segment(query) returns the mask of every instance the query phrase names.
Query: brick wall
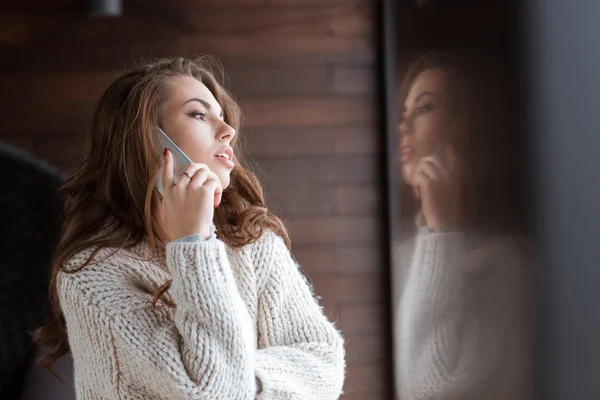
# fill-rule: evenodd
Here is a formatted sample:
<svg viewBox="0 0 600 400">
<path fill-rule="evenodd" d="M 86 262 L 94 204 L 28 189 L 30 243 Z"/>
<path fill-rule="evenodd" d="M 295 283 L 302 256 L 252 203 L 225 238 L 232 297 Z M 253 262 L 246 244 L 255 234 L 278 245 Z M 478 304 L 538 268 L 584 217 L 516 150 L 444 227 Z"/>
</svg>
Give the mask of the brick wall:
<svg viewBox="0 0 600 400">
<path fill-rule="evenodd" d="M 345 399 L 390 399 L 390 356 L 387 323 L 388 303 L 387 266 L 382 263 L 382 175 L 380 169 L 383 144 L 377 86 L 378 1 L 370 0 L 244 0 L 124 1 L 124 16 L 116 19 L 93 19 L 85 16 L 85 1 L 59 0 L 6 0 L 0 9 L 0 139 L 14 144 L 69 171 L 80 161 L 85 148 L 86 131 L 96 99 L 122 69 L 141 57 L 178 55 L 213 54 L 222 60 L 230 80 L 230 89 L 238 98 L 246 118 L 242 132 L 247 150 L 267 188 L 270 205 L 286 220 L 291 230 L 294 254 L 308 275 L 329 316 L 337 321 L 346 338 L 348 368 Z"/>
</svg>

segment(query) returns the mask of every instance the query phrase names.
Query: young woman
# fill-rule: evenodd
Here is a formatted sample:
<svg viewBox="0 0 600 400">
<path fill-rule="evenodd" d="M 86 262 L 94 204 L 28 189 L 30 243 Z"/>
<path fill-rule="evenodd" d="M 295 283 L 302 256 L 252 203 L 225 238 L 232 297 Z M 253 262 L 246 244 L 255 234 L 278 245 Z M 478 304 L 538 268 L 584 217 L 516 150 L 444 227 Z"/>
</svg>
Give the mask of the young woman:
<svg viewBox="0 0 600 400">
<path fill-rule="evenodd" d="M 155 61 L 123 75 L 110 86 L 98 102 L 93 119 L 90 148 L 87 157 L 64 188 L 66 199 L 64 227 L 54 262 L 50 289 L 54 312 L 52 320 L 37 332 L 37 341 L 54 349 L 43 361 L 47 366 L 70 350 L 74 360 L 76 393 L 79 399 L 337 399 L 341 393 L 345 369 L 343 339 L 323 313 L 288 249 L 290 240 L 281 221 L 267 210 L 259 182 L 236 156 L 236 134 L 240 127 L 240 109 L 219 83 L 205 59 L 193 60 L 181 58 Z M 180 176 L 175 176 L 173 154 L 161 146 L 159 127 L 194 161 Z M 163 196 L 154 186 L 162 178 Z"/>
<path fill-rule="evenodd" d="M 530 279 L 531 269 L 515 227 L 506 216 L 509 207 L 501 207 L 489 196 L 498 180 L 485 163 L 489 155 L 481 144 L 491 140 L 492 129 L 480 129 L 492 121 L 476 107 L 493 102 L 482 100 L 475 103 L 471 83 L 453 58 L 446 53 L 427 53 L 416 60 L 409 69 L 400 92 L 402 115 L 400 126 L 400 165 L 403 181 L 409 186 L 418 207 L 416 237 L 397 247 L 395 271 L 395 317 L 396 381 L 400 400 L 432 400 L 531 399 L 531 368 Z"/>
</svg>

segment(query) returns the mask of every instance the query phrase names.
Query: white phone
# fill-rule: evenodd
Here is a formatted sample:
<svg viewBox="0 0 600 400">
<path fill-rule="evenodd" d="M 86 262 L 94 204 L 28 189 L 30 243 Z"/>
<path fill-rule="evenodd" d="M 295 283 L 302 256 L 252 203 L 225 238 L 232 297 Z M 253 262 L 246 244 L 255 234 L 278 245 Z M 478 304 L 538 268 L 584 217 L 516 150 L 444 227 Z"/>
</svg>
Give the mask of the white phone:
<svg viewBox="0 0 600 400">
<path fill-rule="evenodd" d="M 165 147 L 172 153 L 174 165 L 174 173 L 176 177 L 180 176 L 188 165 L 192 163 L 191 159 L 183 152 L 163 130 L 159 127 L 158 129 L 161 135 L 162 140 L 161 155 Z M 162 177 L 162 171 L 158 178 L 156 182 L 156 188 L 159 192 L 159 193 L 163 194 Z"/>
</svg>

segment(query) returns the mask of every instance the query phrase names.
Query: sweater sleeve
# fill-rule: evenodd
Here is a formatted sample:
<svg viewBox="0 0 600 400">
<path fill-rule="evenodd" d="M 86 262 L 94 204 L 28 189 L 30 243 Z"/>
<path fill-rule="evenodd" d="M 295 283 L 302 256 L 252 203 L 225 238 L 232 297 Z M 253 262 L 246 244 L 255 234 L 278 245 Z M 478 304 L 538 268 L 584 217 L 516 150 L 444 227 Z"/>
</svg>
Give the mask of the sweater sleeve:
<svg viewBox="0 0 600 400">
<path fill-rule="evenodd" d="M 144 398 L 179 399 L 227 399 L 254 400 L 256 393 L 256 384 L 254 372 L 255 339 L 249 316 L 238 293 L 223 242 L 214 239 L 197 243 L 172 242 L 166 246 L 167 266 L 172 276 L 171 294 L 176 306 L 174 313 L 173 322 L 166 313 L 174 311 L 157 308 L 139 309 L 113 318 L 111 328 L 120 379 L 119 385 L 127 385 L 127 392 L 136 391 Z"/>
<path fill-rule="evenodd" d="M 286 399 L 303 400 L 331 400 L 338 399 L 342 392 L 345 368 L 343 339 L 332 323 L 325 316 L 312 293 L 311 289 L 282 240 L 273 234 L 269 234 L 271 238 L 265 245 L 272 247 L 266 250 L 261 269 L 269 272 L 264 288 L 260 294 L 258 312 L 259 348 L 256 355 L 256 375 L 262 387 L 257 399 L 266 400 Z"/>
<path fill-rule="evenodd" d="M 400 398 L 408 400 L 454 399 L 467 400 L 495 398 L 526 398 L 523 376 L 518 376 L 523 365 L 514 354 L 530 351 L 524 344 L 526 337 L 520 310 L 524 308 L 525 261 L 522 256 L 507 246 L 496 246 L 479 259 L 469 259 L 469 269 L 465 264 L 467 259 L 463 234 L 457 233 L 418 235 L 400 307 L 401 326 L 399 339 L 400 353 Z"/>
</svg>

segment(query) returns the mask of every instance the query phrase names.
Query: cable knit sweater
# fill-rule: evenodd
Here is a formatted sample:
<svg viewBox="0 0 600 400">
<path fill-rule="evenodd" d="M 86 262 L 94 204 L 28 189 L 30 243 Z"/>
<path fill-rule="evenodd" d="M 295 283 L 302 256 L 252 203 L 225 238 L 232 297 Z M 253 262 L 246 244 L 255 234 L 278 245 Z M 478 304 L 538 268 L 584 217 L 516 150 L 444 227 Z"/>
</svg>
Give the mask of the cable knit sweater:
<svg viewBox="0 0 600 400">
<path fill-rule="evenodd" d="M 74 360 L 75 384 L 78 399 L 221 399 L 226 400 L 259 399 L 270 400 L 283 399 L 314 400 L 337 399 L 341 393 L 345 369 L 343 339 L 323 313 L 282 239 L 269 231 L 257 242 L 240 249 L 232 249 L 216 238 L 201 242 L 172 242 L 167 245 L 166 253 L 152 257 L 146 244 L 130 250 L 104 249 L 94 259 L 94 263 L 73 274 L 62 273 L 58 281 L 61 305 L 66 321 L 70 346 Z M 156 289 L 170 279 L 173 286 L 154 308 L 151 301 Z M 86 251 L 72 258 L 66 265 L 67 269 L 76 268 L 86 260 L 91 251 Z"/>
<path fill-rule="evenodd" d="M 531 268 L 514 237 L 473 237 L 459 233 L 422 233 L 414 239 L 396 248 L 396 263 L 394 272 L 395 298 L 395 318 L 396 380 L 399 400 L 518 400 L 531 399 L 531 365 L 533 350 L 531 346 L 530 279 Z"/>
</svg>

